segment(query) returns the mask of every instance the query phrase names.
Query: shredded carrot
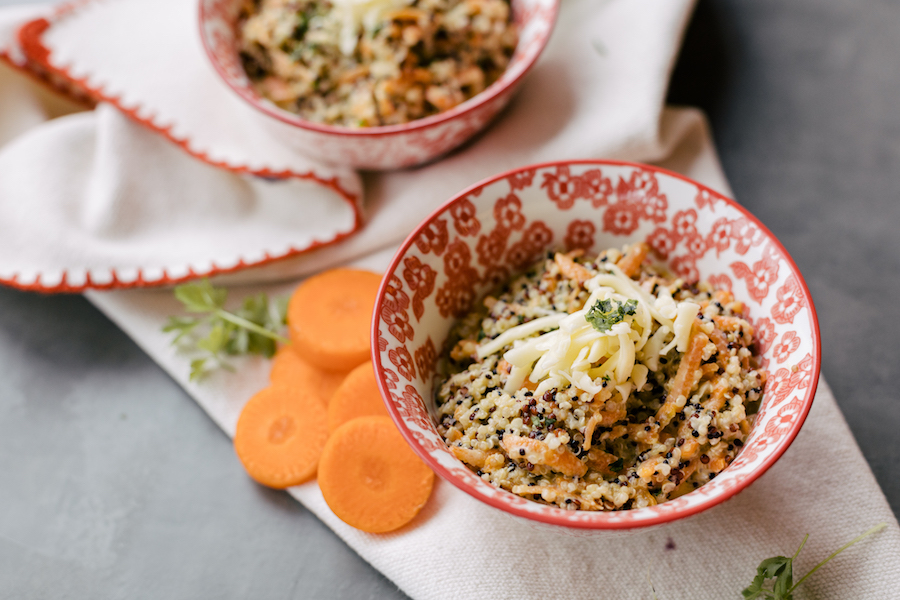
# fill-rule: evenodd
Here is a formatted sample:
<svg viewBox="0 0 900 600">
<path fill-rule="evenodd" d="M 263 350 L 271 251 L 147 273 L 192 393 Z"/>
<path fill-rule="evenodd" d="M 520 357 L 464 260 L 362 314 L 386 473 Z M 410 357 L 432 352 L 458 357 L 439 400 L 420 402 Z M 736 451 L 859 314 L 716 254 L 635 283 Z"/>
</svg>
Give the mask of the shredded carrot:
<svg viewBox="0 0 900 600">
<path fill-rule="evenodd" d="M 260 391 L 246 403 L 238 420 L 234 440 L 235 451 L 247 472 L 256 481 L 269 487 L 281 489 L 305 482 L 314 476 L 319 458 L 328 436 L 325 408 L 315 396 L 299 385 L 275 384 Z"/>
<path fill-rule="evenodd" d="M 649 246 L 645 243 L 641 242 L 633 245 L 628 248 L 623 257 L 618 260 L 617 265 L 627 277 L 632 277 L 640 271 L 640 267 L 649 252 Z"/>
<path fill-rule="evenodd" d="M 289 345 L 279 349 L 272 362 L 270 373 L 270 382 L 275 383 L 284 383 L 290 385 L 301 385 L 310 393 L 315 395 L 323 405 L 327 406 L 333 394 L 347 375 L 347 372 L 339 371 L 327 371 L 313 365 L 306 360 Z"/>
<path fill-rule="evenodd" d="M 593 277 L 590 271 L 583 266 L 577 263 L 568 255 L 560 253 L 555 253 L 554 260 L 561 272 L 567 278 L 575 281 L 582 286 L 585 282 Z"/>
<path fill-rule="evenodd" d="M 349 370 L 366 361 L 369 356 L 369 331 L 375 299 L 381 278 L 377 274 L 360 270 L 341 268 L 323 272 L 304 281 L 293 293 L 288 308 L 288 320 L 290 335 L 296 351 L 308 361 L 321 368 L 336 371 Z"/>
<path fill-rule="evenodd" d="M 663 427 L 667 425 L 675 415 L 680 397 L 688 398 L 691 390 L 695 384 L 696 373 L 700 365 L 703 350 L 710 339 L 695 326 L 688 347 L 680 362 L 676 375 L 668 392 L 666 401 L 659 409 L 656 417 Z"/>
<path fill-rule="evenodd" d="M 334 394 L 328 407 L 328 430 L 332 433 L 340 426 L 353 419 L 364 416 L 388 416 L 387 411 L 376 381 L 373 363 L 369 361 L 359 366 L 350 372 Z"/>
<path fill-rule="evenodd" d="M 502 445 L 510 457 L 524 458 L 529 462 L 536 465 L 544 465 L 567 476 L 584 476 L 587 470 L 587 465 L 579 460 L 577 456 L 564 445 L 552 450 L 544 441 L 506 433 L 501 440 Z"/>
<path fill-rule="evenodd" d="M 371 533 L 383 533 L 398 529 L 411 521 L 426 503 L 431 493 L 434 477 L 432 472 L 411 449 L 388 417 L 370 416 L 355 419 L 339 427 L 332 435 L 325 447 L 319 463 L 318 483 L 326 502 L 338 518 L 358 529 Z"/>
<path fill-rule="evenodd" d="M 452 454 L 458 459 L 467 464 L 480 469 L 485 467 L 489 461 L 496 462 L 498 467 L 504 465 L 505 459 L 501 453 L 497 451 L 485 451 L 453 445 L 449 447 Z"/>
</svg>

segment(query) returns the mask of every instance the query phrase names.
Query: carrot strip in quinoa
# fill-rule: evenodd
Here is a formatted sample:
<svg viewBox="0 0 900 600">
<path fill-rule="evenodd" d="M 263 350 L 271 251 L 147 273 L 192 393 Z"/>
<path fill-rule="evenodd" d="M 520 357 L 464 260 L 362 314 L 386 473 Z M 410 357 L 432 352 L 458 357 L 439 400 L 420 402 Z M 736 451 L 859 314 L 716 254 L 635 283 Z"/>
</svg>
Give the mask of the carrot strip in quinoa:
<svg viewBox="0 0 900 600">
<path fill-rule="evenodd" d="M 332 435 L 325 446 L 319 464 L 318 483 L 327 504 L 338 518 L 357 529 L 371 533 L 383 533 L 396 530 L 410 522 L 426 503 L 432 491 L 434 475 L 406 443 L 389 417 L 368 416 L 355 419 L 339 427 Z"/>
<path fill-rule="evenodd" d="M 576 281 L 581 287 L 588 280 L 594 276 L 587 269 L 573 260 L 570 255 L 559 253 L 554 254 L 554 260 L 563 275 L 567 278 Z"/>
<path fill-rule="evenodd" d="M 728 342 L 724 332 L 716 328 L 715 327 L 709 335 L 710 340 L 715 344 L 719 355 L 718 360 L 724 362 L 729 353 Z M 699 320 L 695 320 L 695 327 L 700 324 L 701 324 Z"/>
<path fill-rule="evenodd" d="M 723 316 L 717 315 L 712 317 L 713 320 L 718 328 L 724 331 L 728 332 L 743 333 L 743 329 L 746 327 L 750 329 L 750 334 L 752 337 L 752 327 L 750 327 L 745 320 L 735 316 Z"/>
<path fill-rule="evenodd" d="M 569 477 L 573 476 L 582 477 L 587 471 L 587 466 L 573 453 L 566 447 L 561 445 L 553 451 L 544 441 L 510 434 L 505 434 L 500 442 L 509 456 L 514 459 L 524 459 L 535 465 L 544 465 Z"/>
<path fill-rule="evenodd" d="M 698 370 L 704 349 L 709 340 L 706 334 L 694 327 L 688 347 L 680 362 L 676 375 L 668 392 L 666 400 L 657 412 L 656 419 L 664 428 L 674 417 L 678 409 L 678 404 L 681 397 L 688 398 L 691 390 L 695 384 L 696 371 Z"/>
<path fill-rule="evenodd" d="M 490 462 L 497 462 L 500 467 L 505 461 L 500 451 L 485 451 L 453 445 L 449 447 L 452 454 L 458 459 L 467 464 L 479 469 L 483 468 Z"/>
<path fill-rule="evenodd" d="M 702 374 L 701 379 L 711 376 L 718 373 L 719 369 L 719 365 L 715 363 L 707 363 L 700 366 Z"/>
<path fill-rule="evenodd" d="M 649 252 L 649 247 L 646 243 L 640 242 L 629 247 L 622 258 L 616 263 L 625 275 L 632 278 L 640 271 L 640 267 Z"/>
<path fill-rule="evenodd" d="M 720 376 L 716 381 L 709 399 L 703 405 L 704 409 L 711 411 L 720 411 L 725 404 L 726 400 L 725 396 L 728 392 L 730 388 L 726 378 Z"/>
</svg>

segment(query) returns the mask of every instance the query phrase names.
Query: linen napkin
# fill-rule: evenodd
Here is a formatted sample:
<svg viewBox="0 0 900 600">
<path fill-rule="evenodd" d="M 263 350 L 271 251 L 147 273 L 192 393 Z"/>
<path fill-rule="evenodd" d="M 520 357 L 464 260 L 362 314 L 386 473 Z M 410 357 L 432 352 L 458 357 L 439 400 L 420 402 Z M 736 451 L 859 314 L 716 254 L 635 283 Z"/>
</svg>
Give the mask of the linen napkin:
<svg viewBox="0 0 900 600">
<path fill-rule="evenodd" d="M 279 146 L 237 136 L 230 141 L 248 161 L 235 161 L 224 142 L 216 150 L 192 149 L 168 120 L 150 122 L 154 128 L 167 131 L 168 139 L 109 105 L 42 123 L 47 116 L 45 103 L 31 93 L 32 86 L 6 66 L 0 72 L 0 214 L 0 282 L 30 289 L 69 291 L 84 288 L 168 283 L 200 275 L 232 271 L 299 253 L 343 239 L 361 226 L 361 180 L 353 170 L 314 165 Z M 197 79 L 193 86 L 181 94 L 214 107 L 234 100 L 196 55 L 192 64 L 186 59 L 176 68 L 150 60 L 138 64 L 170 69 L 170 74 Z M 21 24 L 48 12 L 45 8 L 24 7 L 0 12 L 0 46 L 10 64 L 25 69 L 28 64 L 13 35 Z M 193 30 L 177 31 L 158 47 L 178 51 L 178 42 L 190 44 L 194 39 Z M 122 64 L 119 72 L 150 75 L 146 69 Z M 233 118 L 240 125 L 240 115 L 207 115 L 212 120 Z M 156 2 L 139 2 L 156 12 L 160 12 Z M 189 10 L 193 3 L 177 1 L 180 10 Z M 263 166 L 251 157 L 258 153 L 268 161 Z M 191 159 L 184 150 L 203 155 L 204 159 Z M 105 39 L 80 32 L 84 40 Z M 102 6 L 117 8 L 118 2 L 103 2 Z"/>
<path fill-rule="evenodd" d="M 749 584 L 760 561 L 774 555 L 791 555 L 808 532 L 809 540 L 794 570 L 800 575 L 851 538 L 879 522 L 889 522 L 889 528 L 828 564 L 795 593 L 795 599 L 842 600 L 882 600 L 895 597 L 900 585 L 900 529 L 839 410 L 828 385 L 822 379 L 811 413 L 794 444 L 770 471 L 738 496 L 698 516 L 625 536 L 615 533 L 584 539 L 531 528 L 438 479 L 431 499 L 412 523 L 395 533 L 379 535 L 365 534 L 341 522 L 327 507 L 315 481 L 287 490 L 369 562 L 414 599 L 493 598 L 504 600 L 543 600 L 549 598 L 638 600 L 661 599 L 721 600 L 740 597 L 740 591 Z M 159 328 L 166 316 L 181 310 L 168 291 L 88 292 L 86 297 L 113 320 L 194 397 L 219 426 L 231 437 L 243 402 L 267 384 L 268 361 L 248 358 L 236 364 L 237 373 L 220 372 L 199 383 L 190 382 L 188 360 L 173 350 Z M 384 269 L 393 253 L 392 248 L 353 263 L 362 268 Z M 236 288 L 237 293 L 287 294 L 294 283 Z"/>
</svg>

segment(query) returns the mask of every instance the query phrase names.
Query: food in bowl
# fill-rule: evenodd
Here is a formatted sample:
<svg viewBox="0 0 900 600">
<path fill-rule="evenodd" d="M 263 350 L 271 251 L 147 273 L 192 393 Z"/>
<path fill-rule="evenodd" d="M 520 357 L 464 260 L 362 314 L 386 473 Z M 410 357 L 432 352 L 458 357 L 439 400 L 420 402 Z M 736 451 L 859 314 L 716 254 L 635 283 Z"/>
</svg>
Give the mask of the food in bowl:
<svg viewBox="0 0 900 600">
<path fill-rule="evenodd" d="M 316 123 L 352 127 L 395 125 L 447 111 L 479 93 L 499 78 L 509 63 L 518 40 L 508 0 L 246 0 L 238 24 L 241 61 L 257 92 L 280 107 Z"/>
<path fill-rule="evenodd" d="M 529 270 L 511 280 L 453 326 L 437 395 L 438 429 L 453 454 L 487 482 L 518 495 L 566 509 L 605 511 L 648 507 L 681 496 L 711 480 L 734 460 L 748 435 L 761 399 L 766 376 L 754 351 L 753 327 L 745 317 L 745 308 L 728 290 L 716 289 L 706 283 L 691 285 L 648 259 L 648 245 L 637 244 L 587 257 L 579 252 L 549 254 Z"/>
</svg>

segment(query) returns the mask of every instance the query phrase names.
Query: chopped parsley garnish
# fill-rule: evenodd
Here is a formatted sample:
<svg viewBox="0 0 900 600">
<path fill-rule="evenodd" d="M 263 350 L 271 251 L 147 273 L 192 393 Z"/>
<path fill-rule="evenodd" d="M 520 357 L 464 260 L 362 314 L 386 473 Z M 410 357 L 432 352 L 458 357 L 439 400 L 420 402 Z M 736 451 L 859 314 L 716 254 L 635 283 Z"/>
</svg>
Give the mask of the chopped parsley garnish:
<svg viewBox="0 0 900 600">
<path fill-rule="evenodd" d="M 622 303 L 613 299 L 607 299 L 603 300 L 598 300 L 588 311 L 585 318 L 597 331 L 604 333 L 609 331 L 615 325 L 623 321 L 626 316 L 635 314 L 637 306 L 637 300 L 630 299 Z"/>
<path fill-rule="evenodd" d="M 163 328 L 163 332 L 177 334 L 172 343 L 198 351 L 200 356 L 191 361 L 190 381 L 200 379 L 215 367 L 219 366 L 230 369 L 225 356 L 254 354 L 272 357 L 276 350 L 276 343 L 290 343 L 279 333 L 286 324 L 287 297 L 271 302 L 265 293 L 245 298 L 241 307 L 233 311 L 225 310 L 228 289 L 215 287 L 208 280 L 204 279 L 199 281 L 175 286 L 174 295 L 189 313 L 194 313 L 198 316 L 172 316 Z"/>
</svg>

